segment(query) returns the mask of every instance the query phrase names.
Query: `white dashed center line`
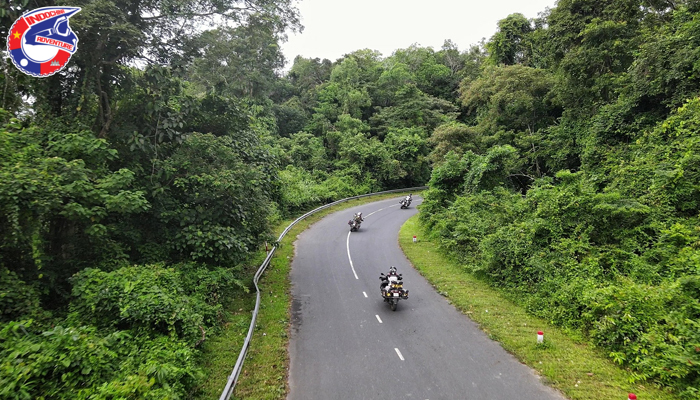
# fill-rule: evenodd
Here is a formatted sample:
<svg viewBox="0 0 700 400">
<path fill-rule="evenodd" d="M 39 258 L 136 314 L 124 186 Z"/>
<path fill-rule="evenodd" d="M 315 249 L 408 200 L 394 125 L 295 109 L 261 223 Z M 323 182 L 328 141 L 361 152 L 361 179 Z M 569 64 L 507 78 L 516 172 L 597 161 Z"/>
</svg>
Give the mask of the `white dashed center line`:
<svg viewBox="0 0 700 400">
<path fill-rule="evenodd" d="M 366 298 L 369 296 L 365 293 L 367 292 L 363 292 L 364 297 Z"/>
<path fill-rule="evenodd" d="M 401 353 L 399 349 L 397 348 L 395 348 L 395 350 L 397 354 L 400 359 L 400 360 L 404 361 L 404 358 Z"/>
<path fill-rule="evenodd" d="M 394 207 L 397 205 L 391 205 L 391 206 L 383 208 L 382 208 L 371 213 L 367 215 L 367 217 L 372 216 L 370 215 L 374 215 L 373 214 L 386 209 L 387 208 Z"/>
<path fill-rule="evenodd" d="M 379 322 L 379 323 L 383 323 L 381 319 L 378 315 L 375 315 L 377 319 Z"/>
</svg>

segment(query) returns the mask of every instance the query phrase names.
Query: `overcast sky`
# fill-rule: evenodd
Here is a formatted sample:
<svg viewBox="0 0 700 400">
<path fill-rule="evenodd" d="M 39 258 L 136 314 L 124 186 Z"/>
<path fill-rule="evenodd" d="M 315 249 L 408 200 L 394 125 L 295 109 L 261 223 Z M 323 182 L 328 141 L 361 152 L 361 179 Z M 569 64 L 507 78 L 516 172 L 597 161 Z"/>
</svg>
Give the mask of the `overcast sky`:
<svg viewBox="0 0 700 400">
<path fill-rule="evenodd" d="M 325 58 L 334 61 L 343 55 L 359 49 L 367 48 L 380 51 L 384 57 L 390 56 L 394 50 L 407 47 L 414 43 L 439 50 L 445 39 L 450 39 L 457 44 L 460 50 L 465 50 L 483 38 L 489 39 L 496 31 L 498 21 L 513 13 L 521 13 L 528 18 L 533 18 L 548 7 L 553 8 L 556 0 L 426 0 L 422 1 L 404 0 L 301 0 L 297 5 L 302 17 L 303 33 L 289 34 L 289 41 L 282 46 L 287 62 L 286 71 L 290 68 L 294 58 L 299 55 L 309 58 Z"/>
</svg>

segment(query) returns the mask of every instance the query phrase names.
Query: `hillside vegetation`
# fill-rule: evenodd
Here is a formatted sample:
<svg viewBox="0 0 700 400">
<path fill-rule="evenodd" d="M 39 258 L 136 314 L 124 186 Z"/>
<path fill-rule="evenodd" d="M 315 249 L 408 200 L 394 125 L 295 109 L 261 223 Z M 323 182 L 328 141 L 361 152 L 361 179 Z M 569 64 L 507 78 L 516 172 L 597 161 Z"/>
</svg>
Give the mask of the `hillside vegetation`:
<svg viewBox="0 0 700 400">
<path fill-rule="evenodd" d="M 663 385 L 684 398 L 700 398 L 700 97 L 700 1 L 564 0 L 531 21 L 519 14 L 504 15 L 493 38 L 462 51 L 448 39 L 439 50 L 413 45 L 387 56 L 364 48 L 334 61 L 297 57 L 286 75 L 279 74 L 285 62 L 279 47 L 287 31 L 303 29 L 291 0 L 161 1 L 73 0 L 69 4 L 83 9 L 69 21 L 81 42 L 67 69 L 42 80 L 23 75 L 4 57 L 0 79 L 0 399 L 175 399 L 195 396 L 202 382 L 201 344 L 227 319 L 223 304 L 248 292 L 253 253 L 272 238 L 270 226 L 322 203 L 360 193 L 429 184 L 421 216 L 439 243 L 468 269 L 509 292 L 533 314 L 578 331 L 635 374 L 637 381 Z M 0 3 L 1 35 L 26 10 L 64 3 L 52 0 Z"/>
</svg>

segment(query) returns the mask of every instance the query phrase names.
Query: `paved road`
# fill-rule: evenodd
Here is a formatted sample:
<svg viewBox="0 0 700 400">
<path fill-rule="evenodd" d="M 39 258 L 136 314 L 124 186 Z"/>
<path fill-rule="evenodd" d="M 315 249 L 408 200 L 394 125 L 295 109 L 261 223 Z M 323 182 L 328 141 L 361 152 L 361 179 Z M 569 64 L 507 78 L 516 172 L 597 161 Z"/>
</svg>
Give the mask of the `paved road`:
<svg viewBox="0 0 700 400">
<path fill-rule="evenodd" d="M 473 322 L 459 312 L 434 290 L 430 284 L 412 268 L 400 249 L 397 238 L 400 226 L 415 213 L 419 198 L 415 198 L 410 210 L 399 209 L 398 198 L 364 205 L 331 214 L 315 224 L 298 237 L 291 273 L 293 302 L 292 333 L 290 344 L 290 400 L 376 399 L 389 400 L 395 399 L 560 400 L 565 399 L 559 393 L 541 383 L 536 375 L 484 334 Z M 410 291 L 410 299 L 400 302 L 394 313 L 379 295 L 379 272 L 386 272 L 393 264 L 404 277 L 404 287 Z M 349 233 L 347 222 L 356 211 L 363 211 L 365 221 L 358 232 Z"/>
</svg>

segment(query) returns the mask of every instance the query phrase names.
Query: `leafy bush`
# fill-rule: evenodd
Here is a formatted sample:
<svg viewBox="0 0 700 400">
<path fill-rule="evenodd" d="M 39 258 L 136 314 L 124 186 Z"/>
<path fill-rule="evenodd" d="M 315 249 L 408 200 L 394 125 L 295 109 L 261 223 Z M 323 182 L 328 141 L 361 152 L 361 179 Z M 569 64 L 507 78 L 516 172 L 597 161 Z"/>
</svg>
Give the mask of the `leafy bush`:
<svg viewBox="0 0 700 400">
<path fill-rule="evenodd" d="M 92 133 L 78 126 L 68 126 L 59 121 L 22 129 L 11 123 L 0 129 L 0 263 L 26 282 L 32 282 L 44 292 L 49 292 L 48 305 L 52 307 L 63 304 L 69 289 L 67 281 L 72 274 L 87 266 L 125 258 L 124 247 L 115 239 L 115 219 L 142 212 L 150 207 L 142 191 L 133 190 L 134 173 L 127 169 L 109 170 L 108 163 L 116 159 L 116 153 L 104 139 L 95 138 Z"/>
<path fill-rule="evenodd" d="M 86 269 L 75 276 L 73 280 L 73 294 L 75 298 L 70 304 L 74 320 L 89 322 L 99 327 L 131 331 L 139 335 L 165 335 L 194 344 L 201 336 L 201 330 L 218 324 L 222 316 L 222 302 L 225 294 L 230 293 L 233 287 L 243 287 L 230 270 L 218 269 L 211 271 L 204 267 L 191 264 L 177 265 L 167 268 L 161 264 L 154 265 L 124 267 L 112 272 L 106 272 L 94 269 Z"/>
<path fill-rule="evenodd" d="M 8 322 L 17 319 L 32 317 L 44 321 L 48 320 L 49 314 L 42 309 L 40 305 L 40 293 L 33 287 L 18 278 L 17 274 L 0 266 L 0 322 Z"/>
<path fill-rule="evenodd" d="M 161 172 L 160 181 L 156 188 L 155 203 L 155 226 L 147 231 L 156 242 L 170 250 L 170 259 L 176 261 L 191 260 L 233 266 L 245 259 L 248 253 L 267 237 L 269 205 L 274 189 L 275 174 L 267 170 L 269 163 L 268 156 L 263 149 L 252 148 L 244 134 L 239 140 L 245 143 L 238 143 L 231 137 L 219 137 L 195 133 L 191 135 L 166 159 L 158 163 Z"/>
<path fill-rule="evenodd" d="M 117 331 L 104 335 L 93 327 L 57 327 L 45 332 L 35 332 L 30 321 L 8 323 L 0 332 L 0 398 L 16 400 L 39 399 L 178 399 L 185 398 L 188 392 L 193 391 L 201 377 L 201 372 L 196 365 L 192 348 L 187 344 L 164 337 L 153 339 L 132 336 L 128 331 Z"/>
</svg>

